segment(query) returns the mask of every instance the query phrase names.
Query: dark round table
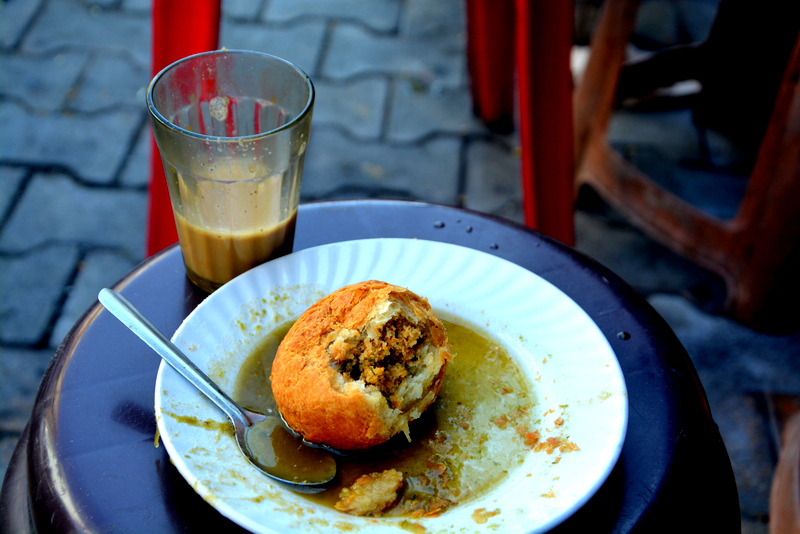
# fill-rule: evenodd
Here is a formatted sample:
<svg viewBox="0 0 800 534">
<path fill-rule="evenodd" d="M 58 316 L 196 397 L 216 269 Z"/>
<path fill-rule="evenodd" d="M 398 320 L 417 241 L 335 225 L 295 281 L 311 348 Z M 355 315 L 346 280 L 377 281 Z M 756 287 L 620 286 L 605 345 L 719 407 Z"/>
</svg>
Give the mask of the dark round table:
<svg viewBox="0 0 800 534">
<path fill-rule="evenodd" d="M 359 200 L 312 203 L 300 206 L 294 250 L 345 240 L 380 237 L 416 238 L 458 244 L 502 257 L 534 272 L 562 290 L 588 313 L 609 341 L 618 358 L 626 380 L 630 406 L 629 425 L 621 457 L 604 485 L 584 506 L 552 532 L 741 532 L 741 519 L 737 491 L 728 455 L 709 410 L 705 395 L 689 357 L 667 324 L 640 295 L 604 267 L 558 242 L 506 220 L 451 207 L 406 201 Z M 95 304 L 76 325 L 58 350 L 42 382 L 29 423 L 14 452 L 0 493 L 0 528 L 2 532 L 135 532 L 176 533 L 217 531 L 238 532 L 242 530 L 201 499 L 173 467 L 163 446 L 155 447 L 154 386 L 160 359 L 99 304 Z M 187 281 L 178 248 L 173 246 L 144 262 L 115 286 L 163 332 L 172 333 L 205 296 Z"/>
</svg>

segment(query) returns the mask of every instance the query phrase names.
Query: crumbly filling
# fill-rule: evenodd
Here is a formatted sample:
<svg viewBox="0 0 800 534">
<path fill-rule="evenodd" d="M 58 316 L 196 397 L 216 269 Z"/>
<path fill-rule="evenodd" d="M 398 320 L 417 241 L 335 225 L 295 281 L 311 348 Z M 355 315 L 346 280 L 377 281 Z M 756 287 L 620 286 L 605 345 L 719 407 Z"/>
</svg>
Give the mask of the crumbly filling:
<svg viewBox="0 0 800 534">
<path fill-rule="evenodd" d="M 362 336 L 348 350 L 338 351 L 334 356 L 339 372 L 353 380 L 360 380 L 379 389 L 394 409 L 402 406 L 402 399 L 396 393 L 409 375 L 409 366 L 418 362 L 420 349 L 425 344 L 425 336 L 419 326 L 415 325 L 402 316 L 397 316 L 386 322 L 376 337 Z"/>
</svg>

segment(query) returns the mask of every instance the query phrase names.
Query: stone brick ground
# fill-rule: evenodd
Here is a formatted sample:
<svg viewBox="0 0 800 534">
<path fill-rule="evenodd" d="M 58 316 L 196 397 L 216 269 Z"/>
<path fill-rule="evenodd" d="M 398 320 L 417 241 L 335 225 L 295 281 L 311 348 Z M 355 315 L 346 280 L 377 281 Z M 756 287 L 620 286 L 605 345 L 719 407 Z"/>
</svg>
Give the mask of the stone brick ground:
<svg viewBox="0 0 800 534">
<path fill-rule="evenodd" d="M 114 283 L 143 259 L 149 136 L 143 95 L 149 79 L 150 0 L 0 0 L 0 397 L 0 477 L 27 419 L 38 384 L 56 347 L 103 287 Z M 295 62 L 313 77 L 318 93 L 302 191 L 303 200 L 369 197 L 414 199 L 459 205 L 520 221 L 519 161 L 515 156 L 515 137 L 493 135 L 472 117 L 465 65 L 464 18 L 462 0 L 223 0 L 222 46 L 267 51 Z M 769 486 L 777 452 L 776 397 L 800 394 L 800 336 L 760 334 L 716 314 L 722 290 L 718 280 L 643 236 L 592 195 L 583 193 L 576 216 L 578 248 L 611 268 L 647 297 L 678 334 L 696 365 L 732 459 L 739 487 L 745 533 L 767 532 Z M 731 172 L 739 155 L 720 137 L 709 137 L 714 165 L 701 171 L 684 163 L 699 157 L 697 134 L 688 111 L 627 111 L 616 114 L 610 134 L 615 146 L 662 181 L 720 216 L 731 215 L 746 180 Z M 639 40 L 655 47 L 703 38 L 714 12 L 716 0 L 645 0 L 637 24 Z M 592 13 L 591 3 L 578 2 L 581 13 Z M 578 19 L 578 38 L 587 26 Z"/>
</svg>

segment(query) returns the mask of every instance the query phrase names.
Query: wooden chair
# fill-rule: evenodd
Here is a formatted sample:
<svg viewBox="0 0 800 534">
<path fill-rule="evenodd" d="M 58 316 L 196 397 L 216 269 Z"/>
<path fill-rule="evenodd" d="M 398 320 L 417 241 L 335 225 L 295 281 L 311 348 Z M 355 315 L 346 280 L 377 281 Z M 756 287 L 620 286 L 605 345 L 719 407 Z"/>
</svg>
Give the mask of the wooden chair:
<svg viewBox="0 0 800 534">
<path fill-rule="evenodd" d="M 221 8 L 221 0 L 153 0 L 152 11 L 152 61 L 151 70 L 153 76 L 173 62 L 192 54 L 218 49 Z M 146 252 L 148 256 L 160 251 L 178 240 L 162 163 L 155 141 L 151 135 L 151 144 L 148 217 Z"/>
<path fill-rule="evenodd" d="M 769 534 L 800 534 L 800 411 L 788 418 L 783 427 L 779 456 L 772 482 L 770 494 L 770 509 Z"/>
<path fill-rule="evenodd" d="M 627 218 L 656 240 L 722 277 L 727 287 L 726 311 L 743 322 L 772 328 L 797 327 L 797 314 L 787 314 L 782 311 L 800 297 L 800 280 L 796 273 L 800 264 L 800 174 L 800 41 L 789 35 L 794 46 L 788 57 L 771 114 L 761 139 L 744 198 L 735 217 L 729 220 L 715 219 L 661 187 L 609 146 L 607 136 L 609 122 L 618 101 L 618 86 L 639 6 L 639 0 L 605 0 L 592 40 L 590 58 L 578 88 L 570 91 L 568 40 L 572 33 L 572 3 L 534 0 L 467 0 L 468 59 L 475 110 L 487 125 L 504 133 L 512 127 L 514 65 L 518 73 L 519 116 L 522 162 L 523 201 L 526 224 L 572 244 L 573 201 L 564 194 L 565 182 L 571 181 L 573 196 L 583 184 L 591 187 Z M 668 77 L 671 73 L 655 60 L 649 69 L 651 75 Z M 747 30 L 747 26 L 721 27 L 730 38 Z M 727 7 L 767 10 L 771 8 L 730 1 Z M 735 101 L 728 106 L 731 117 L 743 112 Z M 574 119 L 572 144 L 564 142 Z M 629 76 L 624 79 L 628 89 L 637 82 Z M 786 17 L 785 29 L 800 17 Z M 574 99 L 571 106 L 564 103 L 564 95 Z M 794 324 L 776 324 L 795 317 Z M 757 87 L 763 80 L 759 77 L 750 87 Z M 735 56 L 724 67 L 737 64 Z M 762 58 L 766 62 L 773 58 L 771 53 Z M 574 181 L 564 179 L 574 174 Z"/>
<path fill-rule="evenodd" d="M 760 144 L 744 197 L 736 214 L 731 220 L 719 220 L 705 213 L 659 186 L 610 147 L 607 141 L 607 130 L 617 97 L 617 84 L 625 59 L 625 49 L 633 29 L 638 7 L 638 0 L 606 0 L 593 37 L 590 57 L 586 70 L 574 96 L 576 192 L 581 185 L 590 186 L 646 233 L 679 253 L 721 276 L 727 285 L 727 311 L 742 322 L 770 327 L 790 319 L 797 326 L 797 314 L 785 311 L 796 307 L 796 299 L 800 294 L 798 280 L 800 225 L 800 39 L 796 39 L 783 75 L 769 122 Z"/>
</svg>

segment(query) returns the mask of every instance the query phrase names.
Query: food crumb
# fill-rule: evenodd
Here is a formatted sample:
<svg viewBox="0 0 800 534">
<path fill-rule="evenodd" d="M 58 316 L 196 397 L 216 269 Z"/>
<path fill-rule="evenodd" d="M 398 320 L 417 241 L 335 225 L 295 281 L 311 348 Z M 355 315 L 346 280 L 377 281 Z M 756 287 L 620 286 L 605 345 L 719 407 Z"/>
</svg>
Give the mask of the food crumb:
<svg viewBox="0 0 800 534">
<path fill-rule="evenodd" d="M 556 496 L 554 492 L 553 488 L 550 488 L 549 492 L 545 494 L 541 494 L 540 497 L 547 498 L 555 498 Z"/>
<path fill-rule="evenodd" d="M 509 423 L 515 422 L 521 418 L 525 417 L 528 413 L 528 406 L 524 406 L 511 410 L 508 414 L 503 414 L 495 418 L 492 422 L 497 426 L 502 429 L 506 428 Z"/>
<path fill-rule="evenodd" d="M 398 524 L 404 529 L 408 531 L 414 533 L 424 534 L 427 530 L 424 526 L 418 523 L 409 521 L 403 521 Z"/>
<path fill-rule="evenodd" d="M 460 404 L 456 409 L 458 417 L 454 422 L 460 427 L 465 430 L 469 430 L 472 418 L 472 414 L 469 408 Z"/>
<path fill-rule="evenodd" d="M 489 518 L 500 514 L 500 509 L 496 509 L 493 511 L 488 511 L 484 508 L 478 508 L 473 512 L 472 517 L 474 521 L 478 524 L 484 524 L 488 522 Z"/>
<path fill-rule="evenodd" d="M 338 510 L 352 515 L 363 516 L 378 516 L 397 499 L 397 493 L 403 483 L 403 473 L 394 469 L 389 469 L 382 472 L 378 472 L 360 476 L 349 488 L 343 488 L 339 494 L 340 500 L 333 506 Z"/>
<path fill-rule="evenodd" d="M 534 448 L 538 445 L 541 435 L 537 430 L 529 431 L 525 425 L 519 424 L 516 428 L 517 433 L 524 439 L 524 443 L 526 447 L 530 448 Z"/>
<path fill-rule="evenodd" d="M 550 437 L 536 444 L 533 450 L 537 452 L 544 451 L 548 454 L 552 454 L 556 449 L 562 453 L 573 452 L 581 449 L 576 444 L 563 438 L 555 437 Z"/>
<path fill-rule="evenodd" d="M 404 513 L 413 518 L 430 517 L 438 517 L 454 503 L 447 500 L 432 495 L 430 498 L 413 498 L 406 500 L 403 504 Z"/>
</svg>

